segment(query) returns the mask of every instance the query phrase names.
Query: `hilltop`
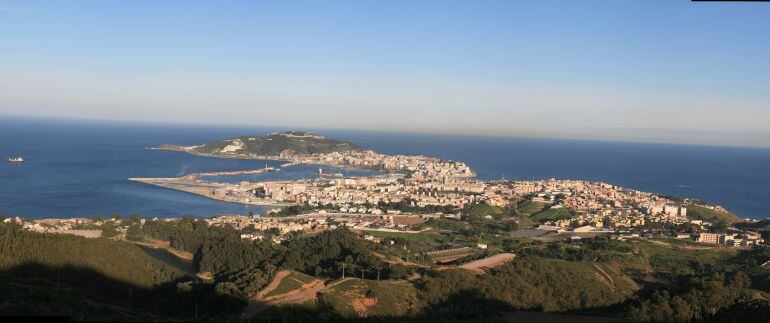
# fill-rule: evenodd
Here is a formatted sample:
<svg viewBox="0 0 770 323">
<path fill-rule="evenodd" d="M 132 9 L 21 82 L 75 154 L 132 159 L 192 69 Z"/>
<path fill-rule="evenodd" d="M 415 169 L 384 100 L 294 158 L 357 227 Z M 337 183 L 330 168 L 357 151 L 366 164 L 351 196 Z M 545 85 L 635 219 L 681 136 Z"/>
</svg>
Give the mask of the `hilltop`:
<svg viewBox="0 0 770 323">
<path fill-rule="evenodd" d="M 688 217 L 698 220 L 701 220 L 715 222 L 723 222 L 731 224 L 734 223 L 741 222 L 742 220 L 730 212 L 722 211 L 702 206 L 692 204 L 687 206 L 687 212 Z"/>
<path fill-rule="evenodd" d="M 246 155 L 267 156 L 307 155 L 319 153 L 326 153 L 364 150 L 359 146 L 350 142 L 330 139 L 310 132 L 292 131 L 278 132 L 259 137 L 243 136 L 216 141 L 196 146 L 187 146 L 163 145 L 158 149 L 181 150 L 196 154 L 238 156 Z"/>
</svg>

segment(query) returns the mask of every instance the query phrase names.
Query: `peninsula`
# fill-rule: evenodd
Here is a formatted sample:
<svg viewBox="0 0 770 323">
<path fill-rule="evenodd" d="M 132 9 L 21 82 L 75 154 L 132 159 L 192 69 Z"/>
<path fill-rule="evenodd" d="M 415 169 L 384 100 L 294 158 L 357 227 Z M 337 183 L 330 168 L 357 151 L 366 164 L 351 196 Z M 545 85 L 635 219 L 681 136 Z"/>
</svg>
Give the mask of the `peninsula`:
<svg viewBox="0 0 770 323">
<path fill-rule="evenodd" d="M 465 213 L 477 210 L 476 205 L 485 205 L 478 215 L 492 220 L 505 210 L 521 215 L 518 223 L 543 231 L 603 232 L 630 232 L 642 230 L 653 223 L 677 226 L 695 226 L 707 229 L 713 226 L 724 226 L 741 220 L 722 208 L 696 199 L 682 199 L 634 190 L 605 183 L 573 180 L 505 181 L 481 181 L 465 163 L 425 156 L 405 155 L 387 155 L 364 149 L 353 143 L 329 139 L 309 132 L 290 131 L 269 134 L 261 137 L 238 137 L 195 146 L 162 146 L 157 148 L 183 151 L 193 154 L 216 157 L 284 160 L 287 171 L 298 164 L 375 169 L 382 173 L 376 176 L 326 176 L 319 171 L 319 177 L 290 180 L 268 180 L 255 182 L 221 183 L 216 181 L 216 174 L 259 173 L 278 170 L 270 168 L 247 171 L 217 173 L 212 175 L 192 174 L 177 178 L 134 178 L 130 180 L 192 193 L 218 200 L 245 204 L 283 206 L 295 205 L 300 208 L 288 213 L 310 213 L 319 211 L 344 214 L 393 215 L 404 210 L 420 213 Z M 762 243 L 762 239 L 754 235 L 737 235 L 713 236 L 702 233 L 697 240 L 732 245 L 749 245 Z M 286 211 L 273 210 L 277 215 Z"/>
<path fill-rule="evenodd" d="M 287 159 L 292 156 L 297 156 L 352 151 L 362 151 L 363 149 L 357 145 L 350 142 L 334 140 L 318 135 L 307 132 L 293 131 L 278 132 L 258 137 L 243 136 L 221 140 L 195 146 L 164 145 L 150 149 L 182 151 L 197 155 L 205 156 L 231 158 L 274 159 Z"/>
</svg>

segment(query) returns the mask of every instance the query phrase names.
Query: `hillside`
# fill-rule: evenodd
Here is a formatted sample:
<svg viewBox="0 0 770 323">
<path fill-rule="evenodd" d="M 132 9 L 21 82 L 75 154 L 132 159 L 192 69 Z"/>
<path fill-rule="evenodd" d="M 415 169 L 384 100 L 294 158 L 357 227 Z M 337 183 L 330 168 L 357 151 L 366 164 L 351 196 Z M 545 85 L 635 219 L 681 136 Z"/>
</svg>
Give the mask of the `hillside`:
<svg viewBox="0 0 770 323">
<path fill-rule="evenodd" d="M 211 295 L 215 286 L 205 284 L 192 285 L 189 276 L 153 258 L 136 245 L 101 238 L 91 239 L 69 235 L 46 234 L 24 231 L 13 225 L 0 223 L 0 300 L 0 315 L 47 315 L 66 316 L 75 320 L 160 321 L 189 319 L 193 317 L 198 295 Z M 237 300 L 233 301 L 229 295 L 205 296 L 206 304 L 198 306 L 198 317 L 217 315 L 231 311 L 229 304 L 240 306 Z M 183 293 L 178 290 L 180 286 L 186 289 Z"/>
<path fill-rule="evenodd" d="M 542 211 L 547 205 L 546 203 L 532 201 L 527 199 L 517 202 L 517 212 L 522 215 L 529 216 Z"/>
<path fill-rule="evenodd" d="M 146 221 L 140 228 L 142 235 L 169 242 L 172 247 L 193 253 L 195 268 L 212 273 L 212 281 L 194 281 L 157 260 L 132 243 L 21 231 L 14 225 L 0 224 L 0 314 L 70 315 L 75 319 L 160 321 L 171 320 L 231 321 L 237 319 L 267 321 L 331 321 L 367 318 L 374 320 L 432 320 L 484 319 L 491 321 L 514 310 L 595 315 L 639 321 L 664 321 L 674 307 L 679 321 L 704 321 L 722 310 L 740 310 L 748 295 L 766 295 L 770 290 L 770 269 L 760 266 L 770 258 L 768 249 L 690 249 L 657 240 L 625 242 L 603 237 L 548 242 L 531 239 L 506 239 L 490 242 L 488 246 L 517 256 L 511 261 L 480 273 L 447 265 L 433 266 L 403 262 L 403 245 L 412 256 L 419 249 L 430 250 L 453 235 L 447 232 L 424 232 L 407 239 L 406 233 L 385 233 L 399 241 L 396 245 L 373 244 L 360 238 L 361 234 L 342 229 L 301 236 L 279 245 L 267 241 L 242 242 L 233 228 L 209 227 L 205 221 L 186 218 L 178 222 Z M 479 228 L 495 223 L 492 219 L 475 220 L 478 224 L 446 219 L 431 219 L 431 227 L 462 225 L 454 230 L 479 234 Z M 478 211 L 493 211 L 483 205 Z"/>
<path fill-rule="evenodd" d="M 291 131 L 289 132 L 280 132 L 258 137 L 242 136 L 208 143 L 198 146 L 187 147 L 187 151 L 194 153 L 205 154 L 215 154 L 238 155 L 251 154 L 261 156 L 302 155 L 306 155 L 318 153 L 326 153 L 363 150 L 360 146 L 350 142 L 334 140 L 318 135 L 307 132 L 301 132 Z"/>
<path fill-rule="evenodd" d="M 70 235 L 59 235 L 35 233 L 21 230 L 11 225 L 0 225 L 0 270 L 8 270 L 13 271 L 14 268 L 23 268 L 32 264 L 59 270 L 58 279 L 63 280 L 69 277 L 65 277 L 63 268 L 82 269 L 91 270 L 104 275 L 113 280 L 133 285 L 137 288 L 151 289 L 159 285 L 183 278 L 184 274 L 150 257 L 138 247 L 131 244 L 117 242 L 105 239 L 91 239 Z M 20 272 L 16 271 L 20 275 L 27 276 L 32 274 L 28 271 Z M 131 259 L 131 264 L 122 260 Z M 54 277 L 48 277 L 36 276 L 45 279 Z M 80 277 L 70 277 L 76 279 Z"/>
<path fill-rule="evenodd" d="M 572 218 L 573 214 L 568 209 L 564 208 L 559 208 L 555 209 L 548 209 L 544 211 L 536 213 L 529 218 L 532 220 L 540 223 L 544 223 L 548 221 L 555 221 L 564 219 L 568 219 Z"/>
<path fill-rule="evenodd" d="M 741 219 L 731 213 L 727 212 L 722 212 L 710 209 L 705 207 L 694 205 L 687 205 L 687 215 L 689 218 L 713 222 L 723 222 L 732 223 L 741 222 Z"/>
</svg>

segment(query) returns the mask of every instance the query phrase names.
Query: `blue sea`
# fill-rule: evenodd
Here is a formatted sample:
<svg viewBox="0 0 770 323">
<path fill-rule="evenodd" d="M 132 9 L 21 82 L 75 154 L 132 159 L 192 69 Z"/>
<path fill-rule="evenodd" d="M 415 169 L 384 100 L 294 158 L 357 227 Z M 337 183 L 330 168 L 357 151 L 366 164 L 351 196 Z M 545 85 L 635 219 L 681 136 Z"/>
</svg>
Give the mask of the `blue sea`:
<svg viewBox="0 0 770 323">
<path fill-rule="evenodd" d="M 0 157 L 23 155 L 27 161 L 22 164 L 0 164 L 0 210 L 7 216 L 21 216 L 32 218 L 124 215 L 139 214 L 147 217 L 210 216 L 218 214 L 264 213 L 265 208 L 215 201 L 199 196 L 128 181 L 128 177 L 171 177 L 197 172 L 257 169 L 268 165 L 278 167 L 282 162 L 197 157 L 181 152 L 150 150 L 144 148 L 164 144 L 192 145 L 239 135 L 260 135 L 275 131 L 292 130 L 308 130 L 337 139 L 348 140 L 385 154 L 420 154 L 466 162 L 484 179 L 580 179 L 605 182 L 645 191 L 697 198 L 721 205 L 743 217 L 761 218 L 770 217 L 770 149 L 697 146 L 642 143 L 406 133 L 345 131 L 341 130 L 202 126 L 171 124 L 151 124 L 0 117 Z M 307 166 L 270 174 L 279 178 L 297 178 L 317 174 L 317 167 Z M 258 179 L 261 175 L 247 175 L 220 179 L 233 182 Z M 324 172 L 346 171 L 326 168 Z"/>
</svg>

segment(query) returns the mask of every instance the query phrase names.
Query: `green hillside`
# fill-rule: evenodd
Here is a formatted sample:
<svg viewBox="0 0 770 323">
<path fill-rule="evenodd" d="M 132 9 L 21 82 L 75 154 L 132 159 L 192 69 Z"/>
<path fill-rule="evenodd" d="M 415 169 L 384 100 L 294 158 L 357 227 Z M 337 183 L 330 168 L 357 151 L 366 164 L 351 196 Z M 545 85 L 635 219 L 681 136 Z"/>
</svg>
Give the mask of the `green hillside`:
<svg viewBox="0 0 770 323">
<path fill-rule="evenodd" d="M 713 222 L 723 222 L 732 223 L 741 222 L 742 220 L 733 214 L 728 212 L 721 212 L 704 207 L 696 205 L 687 205 L 687 215 L 689 218 L 706 221 Z"/>
<path fill-rule="evenodd" d="M 401 317 L 413 314 L 418 310 L 421 303 L 418 297 L 418 290 L 411 284 L 404 281 L 384 281 L 362 280 L 354 278 L 350 278 L 330 288 L 320 296 L 321 302 L 339 315 L 346 318 L 361 317 L 383 317 L 392 316 Z"/>
<path fill-rule="evenodd" d="M 283 279 L 276 289 L 262 296 L 267 297 L 271 297 L 288 293 L 302 288 L 302 285 L 307 284 L 312 282 L 315 278 L 306 274 L 294 271 L 292 271 L 288 276 Z"/>
<path fill-rule="evenodd" d="M 396 236 L 397 244 L 374 244 L 361 239 L 361 233 L 339 229 L 308 236 L 298 236 L 280 245 L 269 242 L 243 242 L 232 228 L 210 227 L 202 220 L 186 218 L 178 221 L 145 221 L 140 233 L 156 239 L 170 240 L 173 247 L 193 253 L 196 269 L 213 273 L 213 281 L 194 281 L 155 259 L 133 244 L 105 239 L 89 239 L 73 236 L 26 232 L 13 225 L 0 223 L 0 314 L 68 315 L 75 319 L 160 321 L 165 320 L 232 321 L 254 309 L 254 318 L 263 321 L 333 321 L 366 317 L 370 320 L 422 320 L 485 319 L 493 322 L 512 310 L 599 315 L 635 321 L 664 321 L 675 314 L 678 321 L 703 321 L 745 303 L 751 295 L 766 295 L 770 290 L 770 269 L 761 265 L 770 260 L 770 251 L 763 249 L 690 249 L 684 244 L 668 243 L 664 240 L 624 242 L 601 236 L 576 240 L 501 239 L 489 248 L 516 254 L 516 259 L 493 267 L 483 274 L 443 266 L 406 266 L 387 262 L 408 256 L 418 258 L 418 241 L 431 245 L 449 237 L 462 238 L 459 234 L 447 232 Z M 443 223 L 469 225 L 458 229 L 474 235 L 492 236 L 482 227 L 499 220 L 481 219 L 475 225 L 447 219 L 432 219 L 432 226 Z M 248 300 L 259 290 L 265 291 L 267 304 Z M 262 288 L 279 274 L 284 278 L 268 291 Z M 346 279 L 339 280 L 342 267 L 346 269 Z M 302 293 L 288 293 L 303 288 Z"/>
<path fill-rule="evenodd" d="M 70 235 L 46 234 L 24 231 L 14 224 L 0 224 L 0 315 L 48 315 L 67 316 L 75 320 L 159 321 L 192 319 L 198 296 L 202 294 L 206 302 L 197 307 L 199 317 L 224 314 L 240 308 L 240 301 L 231 299 L 229 295 L 213 294 L 214 286 L 209 284 L 192 284 L 191 279 L 178 270 L 153 258 L 134 244 L 103 239 L 91 239 Z"/>
<path fill-rule="evenodd" d="M 69 235 L 45 234 L 23 231 L 14 225 L 0 223 L 0 296 L 3 300 L 0 305 L 0 313 L 7 315 L 65 315 L 77 320 L 158 320 L 175 311 L 176 306 L 186 306 L 186 302 L 174 298 L 175 283 L 185 279 L 184 274 L 152 258 L 135 245 L 104 239 L 90 239 Z M 127 301 L 131 293 L 131 304 Z"/>
<path fill-rule="evenodd" d="M 41 234 L 20 230 L 10 225 L 0 225 L 0 270 L 12 270 L 16 267 L 32 264 L 36 264 L 53 268 L 62 268 L 67 267 L 88 269 L 106 276 L 111 279 L 147 289 L 184 277 L 181 272 L 150 257 L 138 247 L 132 244 L 117 242 L 105 239 L 91 239 L 70 235 Z M 130 264 L 123 259 L 131 259 Z"/>
<path fill-rule="evenodd" d="M 549 209 L 535 214 L 530 217 L 530 219 L 537 222 L 542 223 L 549 221 L 553 221 L 572 218 L 573 214 L 569 210 L 565 208 L 559 208 L 557 209 Z"/>
<path fill-rule="evenodd" d="M 263 156 L 294 155 L 306 155 L 318 153 L 326 153 L 363 150 L 362 148 L 354 143 L 330 139 L 314 134 L 307 132 L 281 132 L 259 137 L 254 137 L 244 136 L 217 141 L 198 146 L 192 149 L 191 152 L 211 154 L 253 154 Z"/>
<path fill-rule="evenodd" d="M 523 200 L 518 202 L 517 209 L 518 213 L 528 216 L 539 212 L 543 210 L 547 204 L 545 203 L 528 200 Z"/>
</svg>

